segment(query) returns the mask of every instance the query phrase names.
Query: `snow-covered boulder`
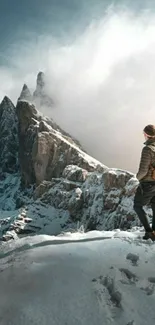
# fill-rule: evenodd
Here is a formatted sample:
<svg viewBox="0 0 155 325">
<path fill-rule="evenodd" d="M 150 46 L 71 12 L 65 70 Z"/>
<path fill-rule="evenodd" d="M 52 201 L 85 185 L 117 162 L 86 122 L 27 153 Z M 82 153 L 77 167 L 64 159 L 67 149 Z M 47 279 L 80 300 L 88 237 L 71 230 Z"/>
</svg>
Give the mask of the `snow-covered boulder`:
<svg viewBox="0 0 155 325">
<path fill-rule="evenodd" d="M 85 181 L 88 175 L 88 171 L 79 167 L 80 166 L 74 165 L 75 166 L 71 165 L 67 165 L 63 172 L 62 176 L 67 179 L 72 181 L 83 182 Z"/>
</svg>

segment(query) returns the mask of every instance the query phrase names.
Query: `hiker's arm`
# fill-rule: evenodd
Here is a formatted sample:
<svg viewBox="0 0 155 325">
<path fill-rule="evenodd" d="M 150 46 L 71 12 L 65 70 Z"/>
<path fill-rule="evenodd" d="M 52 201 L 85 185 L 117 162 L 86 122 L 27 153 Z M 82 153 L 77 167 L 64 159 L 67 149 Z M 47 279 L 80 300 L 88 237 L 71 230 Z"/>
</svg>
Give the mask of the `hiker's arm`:
<svg viewBox="0 0 155 325">
<path fill-rule="evenodd" d="M 141 180 L 147 175 L 151 161 L 151 156 L 150 149 L 148 147 L 144 147 L 142 150 L 141 157 L 140 161 L 139 168 L 138 172 L 136 176 L 139 181 Z"/>
</svg>

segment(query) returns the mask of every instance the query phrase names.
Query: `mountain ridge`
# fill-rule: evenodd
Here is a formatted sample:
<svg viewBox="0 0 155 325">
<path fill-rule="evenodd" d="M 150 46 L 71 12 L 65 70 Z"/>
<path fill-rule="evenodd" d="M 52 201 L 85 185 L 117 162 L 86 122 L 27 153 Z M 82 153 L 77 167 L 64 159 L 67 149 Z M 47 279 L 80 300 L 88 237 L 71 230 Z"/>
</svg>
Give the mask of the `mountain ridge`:
<svg viewBox="0 0 155 325">
<path fill-rule="evenodd" d="M 15 107 L 8 97 L 5 97 L 0 105 L 0 128 L 1 132 L 0 151 L 0 168 L 1 172 L 0 183 L 0 207 L 1 211 L 0 224 L 0 238 L 3 240 L 8 240 L 17 236 L 37 233 L 56 234 L 60 233 L 63 229 L 74 228 L 79 224 L 83 224 L 86 231 L 93 229 L 103 229 L 108 230 L 117 228 L 127 229 L 134 225 L 138 225 L 139 223 L 132 208 L 133 197 L 137 184 L 133 174 L 129 172 L 113 168 L 109 168 L 85 152 L 79 142 L 73 138 L 66 132 L 59 127 L 53 120 L 46 117 L 39 111 L 37 105 L 34 100 L 34 95 L 31 95 L 27 85 L 24 85 Z M 37 87 L 44 88 L 43 97 L 45 100 L 45 81 L 43 73 L 39 73 L 37 77 Z M 40 102 L 45 106 L 45 101 L 40 98 Z M 41 90 L 37 95 L 42 97 Z"/>
</svg>

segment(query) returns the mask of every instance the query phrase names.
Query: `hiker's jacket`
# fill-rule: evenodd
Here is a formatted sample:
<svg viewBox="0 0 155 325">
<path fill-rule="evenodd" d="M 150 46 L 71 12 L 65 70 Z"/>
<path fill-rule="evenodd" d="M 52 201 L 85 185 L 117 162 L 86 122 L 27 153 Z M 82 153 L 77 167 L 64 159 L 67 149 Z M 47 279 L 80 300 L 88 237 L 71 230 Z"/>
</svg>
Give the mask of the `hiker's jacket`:
<svg viewBox="0 0 155 325">
<path fill-rule="evenodd" d="M 140 162 L 139 168 L 138 172 L 136 176 L 137 178 L 140 182 L 151 181 L 155 182 L 154 178 L 153 180 L 152 178 L 152 174 L 151 165 L 154 165 L 155 167 L 155 138 L 153 139 L 149 139 L 144 143 L 145 145 L 142 150 Z"/>
</svg>

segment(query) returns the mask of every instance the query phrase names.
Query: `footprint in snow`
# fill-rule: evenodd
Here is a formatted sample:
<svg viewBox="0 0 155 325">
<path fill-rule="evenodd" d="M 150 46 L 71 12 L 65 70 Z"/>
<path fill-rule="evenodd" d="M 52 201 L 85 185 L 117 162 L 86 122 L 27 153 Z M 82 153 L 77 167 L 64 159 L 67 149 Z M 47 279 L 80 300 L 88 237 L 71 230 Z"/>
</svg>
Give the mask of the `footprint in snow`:
<svg viewBox="0 0 155 325">
<path fill-rule="evenodd" d="M 137 266 L 138 264 L 137 263 L 139 259 L 139 256 L 135 254 L 129 253 L 126 257 L 126 259 L 131 261 L 132 265 Z"/>
<path fill-rule="evenodd" d="M 137 276 L 129 270 L 124 268 L 121 268 L 119 269 L 122 274 L 123 276 L 124 274 L 124 279 L 120 280 L 122 282 L 120 283 L 127 284 L 135 284 L 138 280 Z"/>
<path fill-rule="evenodd" d="M 149 277 L 148 280 L 149 283 L 145 286 L 141 287 L 140 289 L 146 292 L 147 295 L 153 295 L 155 290 L 155 277 Z"/>
<path fill-rule="evenodd" d="M 149 282 L 155 284 L 155 277 L 149 277 L 148 280 Z"/>
<path fill-rule="evenodd" d="M 140 289 L 146 292 L 147 295 L 153 295 L 155 289 L 155 285 L 154 284 L 150 284 L 146 287 L 141 287 Z"/>
<path fill-rule="evenodd" d="M 115 284 L 114 279 L 108 276 L 104 277 L 100 277 L 100 282 L 107 290 L 109 294 L 111 302 L 117 307 L 121 307 L 122 295 L 115 287 Z"/>
<path fill-rule="evenodd" d="M 93 278 L 92 281 L 93 282 L 97 284 L 99 284 L 103 286 L 99 288 L 104 288 L 100 290 L 100 294 L 104 295 L 104 300 L 106 296 L 106 292 L 107 292 L 110 299 L 110 300 L 115 307 L 121 308 L 122 294 L 117 290 L 115 286 L 115 282 L 113 278 L 109 276 L 105 276 L 105 277 L 101 275 L 97 278 Z"/>
</svg>

